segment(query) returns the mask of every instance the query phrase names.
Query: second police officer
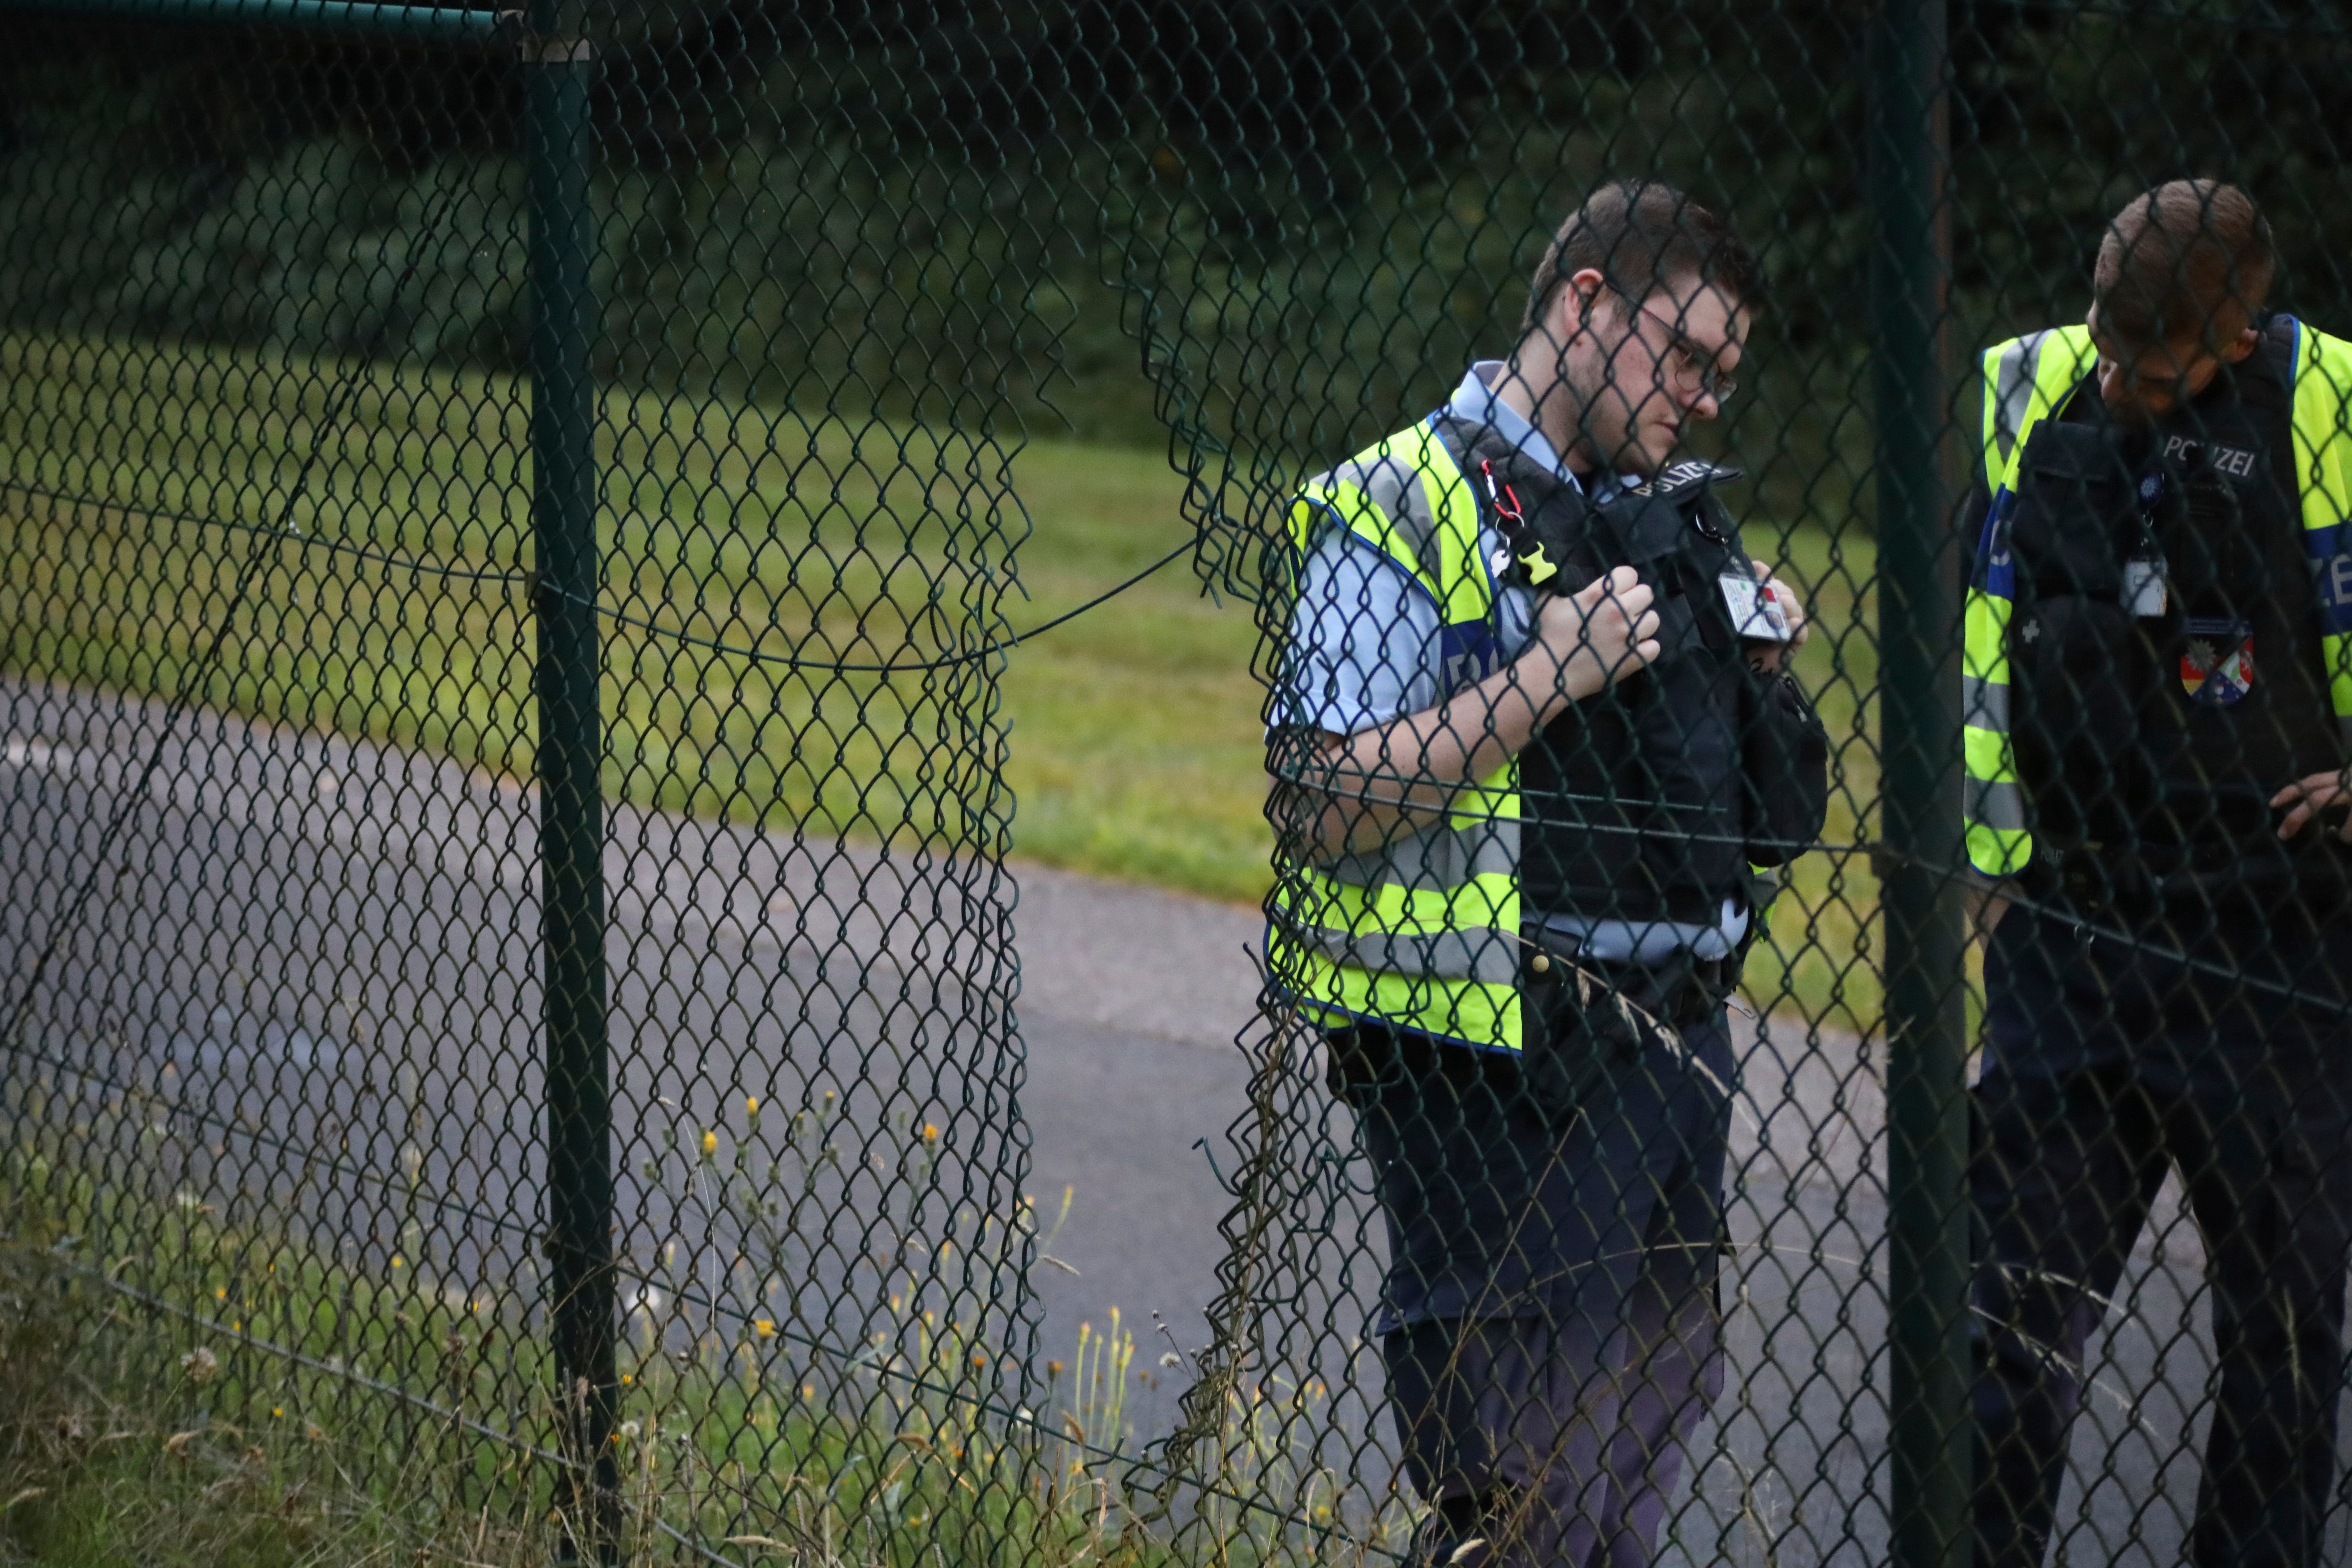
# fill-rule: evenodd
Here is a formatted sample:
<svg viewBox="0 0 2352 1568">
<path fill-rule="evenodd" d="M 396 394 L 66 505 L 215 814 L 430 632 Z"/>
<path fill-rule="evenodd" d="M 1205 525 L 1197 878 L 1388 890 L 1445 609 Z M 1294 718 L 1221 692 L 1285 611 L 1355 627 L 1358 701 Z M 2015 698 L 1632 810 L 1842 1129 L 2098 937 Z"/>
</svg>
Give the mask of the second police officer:
<svg viewBox="0 0 2352 1568">
<path fill-rule="evenodd" d="M 1717 217 L 1662 184 L 1606 186 L 1560 228 L 1534 279 L 1520 342 L 1509 360 L 1476 364 L 1444 407 L 1307 484 L 1294 512 L 1297 591 L 1270 740 L 1274 816 L 1286 857 L 1268 945 L 1276 983 L 1328 1040 L 1333 1083 L 1356 1110 L 1389 1229 L 1391 1267 L 1375 1324 L 1411 1482 L 1433 1508 L 1414 1560 L 1466 1568 L 1502 1563 L 1632 1567 L 1647 1561 L 1691 1430 L 1722 1380 L 1715 1286 L 1734 1056 L 1724 1009 L 1759 918 L 1752 865 L 1783 862 L 1818 833 L 1826 799 L 1826 739 L 1782 663 L 1803 626 L 1794 597 L 1748 558 L 1715 486 L 1737 475 L 1672 457 L 1686 421 L 1714 417 L 1728 395 L 1760 288 L 1750 255 Z"/>
<path fill-rule="evenodd" d="M 2275 264 L 2268 226 L 2242 190 L 2184 179 L 2138 196 L 2112 220 L 2099 247 L 2087 321 L 2002 343 L 1985 353 L 1984 440 L 1965 661 L 1969 857 L 1994 893 L 2016 897 L 1988 939 L 1986 1039 L 1970 1187 L 1986 1252 L 1976 1286 L 1977 1562 L 1982 1568 L 2033 1568 L 2044 1556 L 2085 1373 L 2083 1357 L 2168 1172 L 2178 1171 L 2206 1248 L 2217 1382 L 2188 1556 L 2202 1568 L 2316 1563 L 2334 1467 L 2347 1245 L 2352 1247 L 2352 852 L 2313 817 L 2345 802 L 2346 726 L 2352 721 L 2351 344 L 2263 310 Z"/>
</svg>

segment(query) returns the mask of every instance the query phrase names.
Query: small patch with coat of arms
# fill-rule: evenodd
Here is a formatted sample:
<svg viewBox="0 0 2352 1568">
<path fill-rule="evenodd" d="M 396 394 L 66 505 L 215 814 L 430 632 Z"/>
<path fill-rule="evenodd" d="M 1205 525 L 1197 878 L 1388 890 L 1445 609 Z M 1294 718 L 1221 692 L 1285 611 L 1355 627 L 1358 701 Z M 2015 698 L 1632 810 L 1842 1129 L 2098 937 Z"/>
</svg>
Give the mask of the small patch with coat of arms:
<svg viewBox="0 0 2352 1568">
<path fill-rule="evenodd" d="M 2219 705 L 2231 705 L 2244 697 L 2254 680 L 2253 636 L 2250 622 L 2223 619 L 2189 619 L 2183 624 L 2186 639 L 2179 665 L 2182 687 L 2193 701 Z"/>
</svg>

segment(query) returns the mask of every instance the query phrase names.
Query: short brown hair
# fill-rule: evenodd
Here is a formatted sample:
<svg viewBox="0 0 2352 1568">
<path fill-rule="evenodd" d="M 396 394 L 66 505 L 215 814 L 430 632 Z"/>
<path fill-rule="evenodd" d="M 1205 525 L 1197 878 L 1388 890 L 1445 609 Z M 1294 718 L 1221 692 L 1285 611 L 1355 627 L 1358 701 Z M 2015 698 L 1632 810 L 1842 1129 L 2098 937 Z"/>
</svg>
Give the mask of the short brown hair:
<svg viewBox="0 0 2352 1568">
<path fill-rule="evenodd" d="M 2271 230 L 2253 200 L 2241 188 L 2202 177 L 2168 182 L 2135 197 L 2110 221 L 2098 253 L 2095 274 L 2095 295 L 2102 327 L 2126 342 L 2142 345 L 2179 342 L 2193 333 L 2210 341 L 2231 334 L 2249 323 L 2267 295 L 2276 264 Z"/>
<path fill-rule="evenodd" d="M 1642 298 L 1675 279 L 1695 275 L 1723 291 L 1735 304 L 1754 310 L 1762 304 L 1763 279 L 1754 257 L 1721 218 L 1675 188 L 1655 181 L 1619 181 L 1596 190 L 1561 226 L 1534 274 L 1521 327 L 1523 335 L 1533 331 L 1562 281 L 1587 268 L 1600 271 L 1615 290 Z"/>
</svg>

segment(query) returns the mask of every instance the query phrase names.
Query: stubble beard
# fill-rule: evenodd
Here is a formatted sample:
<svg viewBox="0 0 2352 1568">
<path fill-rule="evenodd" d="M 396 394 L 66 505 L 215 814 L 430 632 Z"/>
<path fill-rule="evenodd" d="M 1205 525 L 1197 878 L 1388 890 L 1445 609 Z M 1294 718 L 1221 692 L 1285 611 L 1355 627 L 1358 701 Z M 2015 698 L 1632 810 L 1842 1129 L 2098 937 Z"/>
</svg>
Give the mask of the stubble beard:
<svg viewBox="0 0 2352 1568">
<path fill-rule="evenodd" d="M 1557 384 L 1561 394 L 1572 398 L 1574 437 L 1561 454 L 1572 468 L 1580 461 L 1589 465 L 1592 477 L 1604 479 L 1628 473 L 1647 481 L 1666 467 L 1681 437 L 1678 423 L 1663 426 L 1666 437 L 1663 450 L 1654 455 L 1641 441 L 1645 430 L 1643 416 L 1650 401 L 1666 396 L 1663 387 L 1651 390 L 1643 402 L 1620 396 L 1612 386 L 1591 388 L 1583 385 L 1563 356 Z M 1616 427 L 1613 436 L 1602 430 L 1604 411 Z"/>
</svg>

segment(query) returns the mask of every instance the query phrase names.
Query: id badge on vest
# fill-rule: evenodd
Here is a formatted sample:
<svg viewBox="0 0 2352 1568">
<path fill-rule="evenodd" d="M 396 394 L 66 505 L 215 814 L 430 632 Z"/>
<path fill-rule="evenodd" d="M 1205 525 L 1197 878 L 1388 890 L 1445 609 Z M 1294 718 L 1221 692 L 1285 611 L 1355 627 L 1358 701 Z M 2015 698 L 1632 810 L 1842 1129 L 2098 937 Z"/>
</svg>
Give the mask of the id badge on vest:
<svg viewBox="0 0 2352 1568">
<path fill-rule="evenodd" d="M 2141 526 L 2132 552 L 2123 563 L 2123 588 L 2121 599 L 2127 613 L 2137 618 L 2161 618 L 2167 614 L 2169 600 L 2167 563 L 2158 541 L 2159 522 L 2158 510 L 2166 493 L 2166 479 L 2160 472 L 2143 476 L 2137 486 Z"/>
<path fill-rule="evenodd" d="M 1767 586 L 1742 574 L 1725 573 L 1717 578 L 1727 609 L 1740 638 L 1787 645 L 1793 636 L 1785 609 Z"/>
</svg>

